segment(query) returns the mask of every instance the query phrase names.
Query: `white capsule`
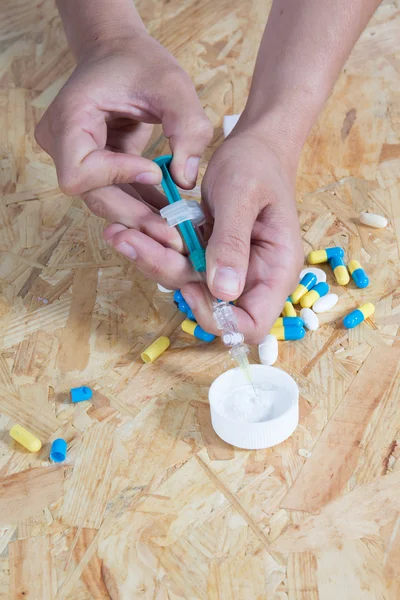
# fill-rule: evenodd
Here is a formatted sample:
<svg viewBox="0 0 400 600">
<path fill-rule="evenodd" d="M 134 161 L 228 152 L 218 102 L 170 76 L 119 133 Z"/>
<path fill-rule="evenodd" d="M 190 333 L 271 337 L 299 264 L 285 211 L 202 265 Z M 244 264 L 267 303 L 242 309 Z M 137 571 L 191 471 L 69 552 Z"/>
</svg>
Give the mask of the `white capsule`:
<svg viewBox="0 0 400 600">
<path fill-rule="evenodd" d="M 332 308 L 336 305 L 338 301 L 338 296 L 333 293 L 332 294 L 328 294 L 318 299 L 313 305 L 313 312 L 318 313 L 324 313 Z"/>
<path fill-rule="evenodd" d="M 305 327 L 311 331 L 313 331 L 317 330 L 319 326 L 319 322 L 318 317 L 310 308 L 303 308 L 300 312 L 300 317 L 303 319 Z"/>
<path fill-rule="evenodd" d="M 278 341 L 276 337 L 272 334 L 268 334 L 262 341 L 258 346 L 259 356 L 260 360 L 262 364 L 270 366 L 274 364 L 278 357 Z"/>
<path fill-rule="evenodd" d="M 175 291 L 176 290 L 171 290 L 164 287 L 159 284 L 157 284 L 157 287 L 160 292 L 167 293 L 171 293 Z"/>
<path fill-rule="evenodd" d="M 385 228 L 388 224 L 388 220 L 383 216 L 372 213 L 364 212 L 360 212 L 360 222 L 365 225 L 376 228 Z"/>
<path fill-rule="evenodd" d="M 321 269 L 317 268 L 305 268 L 300 272 L 299 283 L 307 273 L 311 273 L 314 274 L 317 278 L 317 282 L 315 283 L 326 282 L 327 278 L 326 272 Z"/>
</svg>

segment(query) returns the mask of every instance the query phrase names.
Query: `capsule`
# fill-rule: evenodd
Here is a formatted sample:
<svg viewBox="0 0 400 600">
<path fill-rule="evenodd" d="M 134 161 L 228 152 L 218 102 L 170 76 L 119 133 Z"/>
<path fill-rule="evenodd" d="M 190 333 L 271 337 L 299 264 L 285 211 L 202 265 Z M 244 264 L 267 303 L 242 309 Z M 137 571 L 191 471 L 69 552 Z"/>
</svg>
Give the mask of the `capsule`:
<svg viewBox="0 0 400 600">
<path fill-rule="evenodd" d="M 184 332 L 206 342 L 212 342 L 216 336 L 205 331 L 195 322 L 191 320 L 187 319 L 182 322 L 181 327 Z"/>
<path fill-rule="evenodd" d="M 179 311 L 183 312 L 181 313 L 187 314 L 189 310 L 190 312 L 190 307 L 188 303 L 182 298 L 183 299 L 179 302 L 178 307 Z"/>
<path fill-rule="evenodd" d="M 300 301 L 300 305 L 304 308 L 311 308 L 316 301 L 320 298 L 326 295 L 329 291 L 329 286 L 326 282 L 321 282 L 316 284 L 313 288 L 302 297 Z"/>
<path fill-rule="evenodd" d="M 345 328 L 350 329 L 354 328 L 372 315 L 375 311 L 375 306 L 371 303 L 366 303 L 350 313 L 344 317 L 343 322 Z"/>
<path fill-rule="evenodd" d="M 67 443 L 63 438 L 59 438 L 54 440 L 51 446 L 50 454 L 50 458 L 53 462 L 58 463 L 62 462 L 66 459 L 67 451 Z"/>
<path fill-rule="evenodd" d="M 357 260 L 351 260 L 348 265 L 348 269 L 353 280 L 358 288 L 366 288 L 369 284 L 369 279 L 365 271 Z"/>
<path fill-rule="evenodd" d="M 174 293 L 173 299 L 176 305 L 178 306 L 181 301 L 184 300 L 183 296 L 180 291 L 181 290 L 176 290 Z"/>
<path fill-rule="evenodd" d="M 329 263 L 331 267 L 336 280 L 338 284 L 344 286 L 348 284 L 350 280 L 349 272 L 348 271 L 342 258 L 340 257 L 334 257 L 330 259 Z"/>
<path fill-rule="evenodd" d="M 20 425 L 16 424 L 11 428 L 9 433 L 12 438 L 24 447 L 31 452 L 37 452 L 41 449 L 42 445 L 41 441 L 37 437 Z"/>
<path fill-rule="evenodd" d="M 279 340 L 298 340 L 303 338 L 305 334 L 305 330 L 303 327 L 279 326 L 271 328 L 270 334 L 275 336 Z"/>
<path fill-rule="evenodd" d="M 188 319 L 193 320 L 191 321 L 196 321 L 196 319 L 191 309 L 189 307 L 189 309 L 186 314 Z"/>
<path fill-rule="evenodd" d="M 360 215 L 360 221 L 362 224 L 376 228 L 385 228 L 388 224 L 388 220 L 384 217 L 380 215 L 375 214 L 371 213 L 363 212 Z"/>
<path fill-rule="evenodd" d="M 168 337 L 161 336 L 150 345 L 146 350 L 141 353 L 141 357 L 144 362 L 150 364 L 154 362 L 170 345 L 170 341 Z"/>
<path fill-rule="evenodd" d="M 326 282 L 327 278 L 326 272 L 322 270 L 322 269 L 314 267 L 309 267 L 305 268 L 300 272 L 299 281 L 308 273 L 310 272 L 316 275 L 317 279 L 317 283 L 324 282 Z"/>
<path fill-rule="evenodd" d="M 273 328 L 283 326 L 299 327 L 303 327 L 304 325 L 302 318 L 295 316 L 297 317 L 281 317 L 276 320 L 273 326 Z"/>
<path fill-rule="evenodd" d="M 310 252 L 307 259 L 309 264 L 318 264 L 322 263 L 327 262 L 333 257 L 337 257 L 344 258 L 344 250 L 339 247 L 333 247 L 314 251 Z"/>
<path fill-rule="evenodd" d="M 307 273 L 301 280 L 299 284 L 296 289 L 291 296 L 291 300 L 293 304 L 298 304 L 301 298 L 316 284 L 317 278 L 315 274 L 311 273 Z"/>
<path fill-rule="evenodd" d="M 284 305 L 282 312 L 283 317 L 296 317 L 297 315 L 296 310 L 295 310 L 291 301 L 290 297 L 288 297 Z"/>
</svg>

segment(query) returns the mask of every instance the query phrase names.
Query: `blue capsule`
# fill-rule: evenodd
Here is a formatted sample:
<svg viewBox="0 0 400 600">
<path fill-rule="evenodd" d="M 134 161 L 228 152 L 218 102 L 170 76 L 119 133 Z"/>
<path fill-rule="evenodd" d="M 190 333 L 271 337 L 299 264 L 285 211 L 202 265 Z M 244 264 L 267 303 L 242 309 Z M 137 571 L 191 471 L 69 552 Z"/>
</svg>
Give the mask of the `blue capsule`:
<svg viewBox="0 0 400 600">
<path fill-rule="evenodd" d="M 179 302 L 178 307 L 179 311 L 180 311 L 185 314 L 190 310 L 190 308 L 189 304 L 183 299 Z"/>
<path fill-rule="evenodd" d="M 59 438 L 54 440 L 51 446 L 50 454 L 50 458 L 53 462 L 58 463 L 62 462 L 65 460 L 67 453 L 67 443 L 63 438 Z"/>
<path fill-rule="evenodd" d="M 72 403 L 75 403 L 84 401 L 89 400 L 91 399 L 93 394 L 92 390 L 88 387 L 87 386 L 83 386 L 78 388 L 73 388 L 70 390 Z"/>
<path fill-rule="evenodd" d="M 196 321 L 196 319 L 191 309 L 189 307 L 189 309 L 186 314 L 188 319 L 193 320 L 191 321 Z"/>
<path fill-rule="evenodd" d="M 338 284 L 343 286 L 348 284 L 350 280 L 349 274 L 342 257 L 338 256 L 333 256 L 329 261 L 330 266 L 332 270 L 336 280 Z"/>
<path fill-rule="evenodd" d="M 369 284 L 369 279 L 365 271 L 357 260 L 351 260 L 348 265 L 348 269 L 353 280 L 358 288 L 366 288 Z"/>
<path fill-rule="evenodd" d="M 183 296 L 180 291 L 181 290 L 176 290 L 174 293 L 173 299 L 177 306 L 183 299 Z"/>
<path fill-rule="evenodd" d="M 187 319 L 182 322 L 181 327 L 184 332 L 206 342 L 212 342 L 216 336 L 210 333 L 204 331 L 197 323 L 191 320 Z"/>
</svg>

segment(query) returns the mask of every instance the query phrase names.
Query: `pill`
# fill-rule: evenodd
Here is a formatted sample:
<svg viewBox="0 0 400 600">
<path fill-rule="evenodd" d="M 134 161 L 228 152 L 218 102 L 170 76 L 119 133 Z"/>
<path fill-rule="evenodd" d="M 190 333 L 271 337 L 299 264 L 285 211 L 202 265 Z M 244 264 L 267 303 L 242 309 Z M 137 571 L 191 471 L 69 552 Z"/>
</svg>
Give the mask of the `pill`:
<svg viewBox="0 0 400 600">
<path fill-rule="evenodd" d="M 369 284 L 369 279 L 365 271 L 357 260 L 351 260 L 348 265 L 348 269 L 353 280 L 358 288 L 366 288 Z"/>
<path fill-rule="evenodd" d="M 289 327 L 280 326 L 271 328 L 270 334 L 275 336 L 279 340 L 298 340 L 303 338 L 305 334 L 305 329 L 302 327 Z"/>
<path fill-rule="evenodd" d="M 187 318 L 193 321 L 196 321 L 196 319 L 191 309 L 189 307 L 189 309 L 186 314 Z"/>
<path fill-rule="evenodd" d="M 50 458 L 53 462 L 57 463 L 62 462 L 65 460 L 67 453 L 67 443 L 63 438 L 59 438 L 54 440 L 51 446 L 50 454 Z"/>
<path fill-rule="evenodd" d="M 314 304 L 312 308 L 315 313 L 319 314 L 328 311 L 336 305 L 338 301 L 338 295 L 333 293 L 324 296 L 317 300 Z"/>
<path fill-rule="evenodd" d="M 375 214 L 366 212 L 360 212 L 360 222 L 365 225 L 376 228 L 385 228 L 388 224 L 388 220 L 384 217 L 380 215 Z"/>
<path fill-rule="evenodd" d="M 291 300 L 293 304 L 297 304 L 300 300 L 316 283 L 317 279 L 315 275 L 311 273 L 307 273 L 301 280 L 296 289 L 291 296 Z"/>
<path fill-rule="evenodd" d="M 300 305 L 304 308 L 311 308 L 316 301 L 320 298 L 326 295 L 329 291 L 329 285 L 325 282 L 321 282 L 316 284 L 313 288 L 302 297 L 300 301 Z"/>
<path fill-rule="evenodd" d="M 89 400 L 92 398 L 93 393 L 91 389 L 92 388 L 90 388 L 86 386 L 82 386 L 77 388 L 73 388 L 70 390 L 71 398 L 72 403 L 76 403 Z"/>
<path fill-rule="evenodd" d="M 37 452 L 41 449 L 42 445 L 41 441 L 34 435 L 26 429 L 20 425 L 16 424 L 10 429 L 9 433 L 12 438 L 24 447 L 31 452 Z"/>
<path fill-rule="evenodd" d="M 283 317 L 296 317 L 297 315 L 296 310 L 295 310 L 291 301 L 290 297 L 289 296 L 284 305 L 282 312 Z"/>
<path fill-rule="evenodd" d="M 321 269 L 313 267 L 307 267 L 302 270 L 300 274 L 299 281 L 308 273 L 312 273 L 316 275 L 317 279 L 317 284 L 321 282 L 326 282 L 327 278 L 326 272 Z"/>
<path fill-rule="evenodd" d="M 182 298 L 183 299 L 179 302 L 178 307 L 179 311 L 185 314 L 190 310 L 190 307 L 188 303 Z"/>
<path fill-rule="evenodd" d="M 318 264 L 323 263 L 328 261 L 334 257 L 339 257 L 344 258 L 344 250 L 339 247 L 331 247 L 333 248 L 328 248 L 320 250 L 313 251 L 309 253 L 308 258 L 308 262 L 311 264 Z"/>
<path fill-rule="evenodd" d="M 278 341 L 276 337 L 272 334 L 268 334 L 262 341 L 258 346 L 259 356 L 260 362 L 264 365 L 270 366 L 274 364 L 278 357 Z"/>
<path fill-rule="evenodd" d="M 343 322 L 344 326 L 348 329 L 354 328 L 372 315 L 375 311 L 375 306 L 371 303 L 366 303 L 350 313 L 344 317 Z"/>
<path fill-rule="evenodd" d="M 274 327 L 284 326 L 303 327 L 304 324 L 302 318 L 295 316 L 297 317 L 281 317 L 276 320 L 273 326 Z"/>
<path fill-rule="evenodd" d="M 159 284 L 157 284 L 157 287 L 160 292 L 165 293 L 171 293 L 175 291 L 173 290 L 171 290 L 164 287 Z"/>
<path fill-rule="evenodd" d="M 314 311 L 309 308 L 302 308 L 300 312 L 301 318 L 303 319 L 305 327 L 311 331 L 317 330 L 319 326 L 319 322 L 317 314 L 313 312 Z"/>
<path fill-rule="evenodd" d="M 342 258 L 337 256 L 330 259 L 329 262 L 336 280 L 338 284 L 343 286 L 349 284 L 350 278 L 348 271 Z"/>
<path fill-rule="evenodd" d="M 165 350 L 167 350 L 170 345 L 170 341 L 168 337 L 162 336 L 157 339 L 145 350 L 141 353 L 141 357 L 144 362 L 150 364 L 154 362 Z"/>
<path fill-rule="evenodd" d="M 183 300 L 183 296 L 179 290 L 176 290 L 173 297 L 175 304 L 178 306 L 181 301 Z"/>
<path fill-rule="evenodd" d="M 183 331 L 203 341 L 208 342 L 212 342 L 216 336 L 205 331 L 195 322 L 187 319 L 182 322 L 181 327 Z"/>
</svg>

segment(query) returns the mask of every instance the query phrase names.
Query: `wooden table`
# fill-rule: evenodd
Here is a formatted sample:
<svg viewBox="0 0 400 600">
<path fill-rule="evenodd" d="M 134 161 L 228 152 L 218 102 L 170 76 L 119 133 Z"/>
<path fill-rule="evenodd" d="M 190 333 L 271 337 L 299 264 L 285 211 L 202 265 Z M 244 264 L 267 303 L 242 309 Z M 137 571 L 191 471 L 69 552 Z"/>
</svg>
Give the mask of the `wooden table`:
<svg viewBox="0 0 400 600">
<path fill-rule="evenodd" d="M 244 452 L 222 443 L 211 430 L 207 397 L 209 385 L 230 363 L 221 344 L 203 345 L 180 331 L 180 318 L 170 296 L 162 294 L 102 241 L 103 222 L 90 214 L 79 198 L 66 198 L 59 192 L 53 162 L 34 144 L 34 125 L 74 68 L 52 0 L 33 4 L 25 0 L 2 0 L 0 56 L 0 163 L 2 188 L 0 242 L 0 340 L 0 462 L 0 598 L 18 600 L 152 599 L 157 600 L 368 600 L 400 598 L 400 407 L 399 375 L 400 273 L 400 2 L 384 1 L 356 46 L 303 153 L 298 180 L 298 205 L 305 251 L 334 244 L 344 247 L 349 257 L 361 260 L 372 278 L 367 290 L 332 287 L 341 298 L 335 309 L 321 318 L 323 326 L 300 342 L 280 344 L 279 366 L 294 376 L 300 387 L 301 421 L 294 435 L 285 443 L 266 451 Z M 222 115 L 240 112 L 244 106 L 255 56 L 269 8 L 266 0 L 140 1 L 138 6 L 151 32 L 174 53 L 192 77 L 216 132 L 203 166 L 222 139 Z M 38 435 L 44 443 L 41 453 L 32 455 L 9 439 L 8 430 L 17 421 Z M 376 302 L 375 318 L 348 332 L 341 327 L 341 316 L 367 299 Z M 171 336 L 171 348 L 153 365 L 143 365 L 139 356 L 142 349 L 161 334 Z M 52 466 L 48 460 L 50 440 L 62 436 L 70 442 L 67 462 Z M 359 224 L 358 215 L 365 208 L 387 216 L 389 228 L 375 231 Z M 68 389 L 85 384 L 96 390 L 92 401 L 72 406 Z M 167 149 L 158 129 L 154 134 L 149 156 L 157 156 Z"/>
</svg>

